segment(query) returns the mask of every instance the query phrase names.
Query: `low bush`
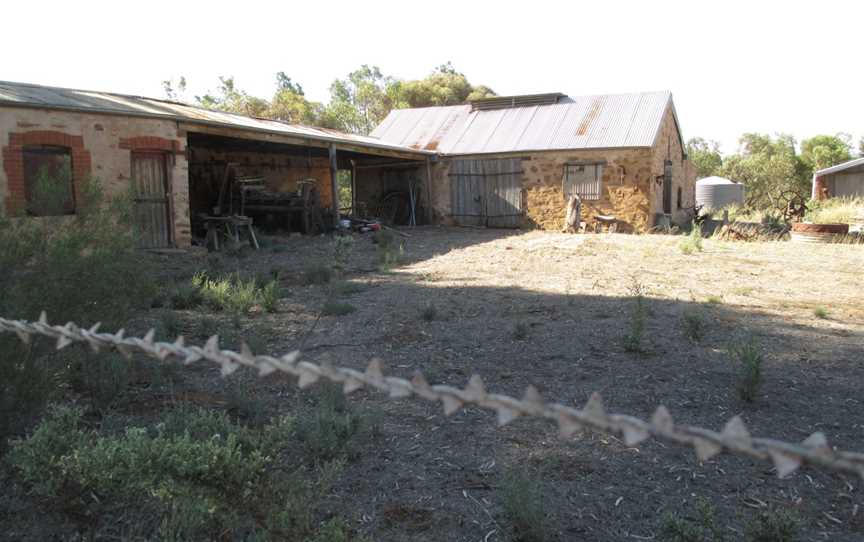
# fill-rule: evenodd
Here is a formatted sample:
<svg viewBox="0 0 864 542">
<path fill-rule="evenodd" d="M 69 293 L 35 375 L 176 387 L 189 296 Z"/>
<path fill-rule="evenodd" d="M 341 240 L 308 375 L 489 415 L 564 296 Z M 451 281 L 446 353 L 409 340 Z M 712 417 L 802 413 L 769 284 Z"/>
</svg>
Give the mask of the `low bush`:
<svg viewBox="0 0 864 542">
<path fill-rule="evenodd" d="M 402 259 L 404 255 L 404 246 L 402 242 L 398 240 L 396 234 L 387 229 L 382 229 L 375 233 L 373 240 L 376 244 L 379 264 L 382 269 L 388 269 L 398 264 Z"/>
<path fill-rule="evenodd" d="M 119 196 L 106 203 L 99 181 L 88 180 L 83 183 L 75 201 L 75 216 L 54 216 L 62 213 L 62 202 L 67 200 L 69 180 L 61 175 L 56 179 L 43 175 L 31 205 L 49 214 L 38 219 L 0 219 L 0 315 L 13 318 L 36 319 L 44 309 L 52 323 L 72 321 L 85 327 L 101 321 L 104 329 L 117 329 L 124 326 L 137 309 L 150 307 L 156 293 L 151 266 L 136 250 L 136 237 L 131 216 L 131 199 Z M 0 452 L 9 435 L 16 434 L 33 422 L 49 399 L 64 387 L 70 355 L 76 354 L 74 347 L 56 353 L 49 341 L 38 341 L 30 346 L 19 344 L 16 338 L 0 337 Z"/>
<path fill-rule="evenodd" d="M 254 535 L 268 539 L 303 541 L 316 536 L 314 509 L 340 471 L 339 463 L 323 464 L 317 470 L 274 468 L 286 445 L 294 440 L 294 425 L 290 418 L 279 418 L 262 429 L 253 430 L 233 422 L 225 415 L 187 407 L 166 413 L 161 422 L 153 427 L 129 427 L 119 434 L 101 434 L 86 428 L 78 408 L 55 407 L 29 438 L 14 441 L 7 459 L 21 480 L 39 497 L 64 503 L 64 509 L 95 518 L 108 528 L 120 521 L 134 523 L 144 539 L 251 539 Z"/>
<path fill-rule="evenodd" d="M 687 309 L 683 312 L 682 321 L 683 332 L 686 337 L 693 342 L 697 342 L 701 340 L 704 334 L 704 323 L 702 313 L 694 309 Z"/>
<path fill-rule="evenodd" d="M 799 521 L 797 517 L 794 513 L 784 510 L 766 510 L 758 513 L 751 518 L 747 523 L 745 529 L 746 538 L 748 542 L 791 542 L 797 538 L 797 534 L 799 527 Z"/>
<path fill-rule="evenodd" d="M 364 417 L 356 412 L 347 401 L 340 387 L 332 384 L 323 384 L 317 394 L 317 404 L 314 411 L 298 420 L 297 435 L 303 447 L 307 461 L 313 464 L 325 463 L 336 460 L 346 460 L 352 458 L 354 440 L 358 434 L 367 429 Z"/>
<path fill-rule="evenodd" d="M 421 319 L 428 322 L 432 321 L 436 319 L 438 313 L 437 308 L 434 303 L 429 302 L 422 305 L 419 310 L 419 314 Z"/>
<path fill-rule="evenodd" d="M 664 516 L 661 528 L 662 539 L 671 542 L 726 542 L 726 529 L 716 521 L 714 506 L 707 500 L 701 498 L 697 500 L 694 513 L 688 515 L 693 517 L 676 514 L 668 514 Z"/>
<path fill-rule="evenodd" d="M 703 243 L 701 226 L 698 222 L 693 222 L 690 232 L 685 239 L 679 243 L 679 247 L 682 253 L 688 255 L 692 254 L 695 252 L 701 252 L 703 249 L 702 241 Z"/>
<path fill-rule="evenodd" d="M 763 359 L 759 345 L 752 337 L 730 346 L 728 350 L 738 370 L 736 389 L 739 396 L 744 401 L 751 402 L 756 399 L 762 382 L 762 372 L 761 368 Z"/>
<path fill-rule="evenodd" d="M 171 296 L 171 307 L 177 310 L 183 310 L 194 309 L 200 306 L 204 300 L 198 287 L 191 284 L 185 284 L 179 286 L 173 293 Z"/>
<path fill-rule="evenodd" d="M 349 314 L 355 311 L 356 307 L 348 303 L 339 301 L 329 300 L 322 306 L 322 314 L 328 316 L 341 316 Z"/>
<path fill-rule="evenodd" d="M 333 276 L 333 269 L 331 264 L 322 260 L 316 260 L 306 264 L 303 275 L 304 283 L 308 285 L 317 285 L 326 284 L 330 282 Z"/>
<path fill-rule="evenodd" d="M 527 338 L 529 334 L 529 326 L 524 322 L 520 321 L 515 324 L 512 331 L 512 337 L 516 340 L 523 340 Z"/>
<path fill-rule="evenodd" d="M 548 532 L 547 519 L 544 511 L 543 494 L 538 483 L 525 471 L 512 469 L 505 473 L 501 491 L 501 495 L 505 514 L 510 523 L 513 533 L 513 540 L 520 542 L 540 542 L 547 540 Z"/>
<path fill-rule="evenodd" d="M 646 288 L 640 283 L 635 278 L 628 290 L 632 300 L 629 326 L 629 330 L 625 333 L 622 339 L 624 349 L 628 352 L 637 353 L 643 352 L 643 338 L 646 325 L 647 311 L 645 299 Z"/>
<path fill-rule="evenodd" d="M 850 224 L 864 216 L 864 197 L 853 198 L 849 197 L 842 197 L 838 198 L 831 198 L 824 200 L 810 200 L 807 205 L 808 209 L 804 218 L 807 221 L 819 224 L 837 223 L 844 224 Z"/>
<path fill-rule="evenodd" d="M 823 319 L 827 319 L 829 315 L 828 310 L 823 307 L 816 307 L 813 311 L 813 313 L 816 318 Z"/>
<path fill-rule="evenodd" d="M 221 310 L 238 313 L 244 313 L 249 311 L 254 307 L 259 306 L 263 309 L 271 312 L 275 310 L 278 297 L 278 283 L 274 280 L 262 286 L 257 282 L 255 278 L 245 279 L 236 273 L 211 279 L 206 272 L 197 272 L 192 279 L 192 285 L 198 289 L 204 303 L 212 310 Z"/>
</svg>

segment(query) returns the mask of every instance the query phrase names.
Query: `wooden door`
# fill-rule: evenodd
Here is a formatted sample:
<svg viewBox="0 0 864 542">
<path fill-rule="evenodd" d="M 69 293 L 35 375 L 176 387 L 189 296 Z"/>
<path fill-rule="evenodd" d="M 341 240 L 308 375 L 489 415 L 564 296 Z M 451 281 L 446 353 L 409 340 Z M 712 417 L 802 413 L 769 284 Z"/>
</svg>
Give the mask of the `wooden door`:
<svg viewBox="0 0 864 542">
<path fill-rule="evenodd" d="M 522 213 L 522 178 L 521 159 L 501 159 L 499 160 L 483 160 L 483 167 L 486 189 L 486 226 L 496 228 L 517 228 L 521 225 Z"/>
<path fill-rule="evenodd" d="M 455 160 L 451 163 L 449 175 L 451 180 L 451 213 L 457 225 L 480 225 L 499 228 L 517 228 L 521 225 L 522 209 L 521 176 L 521 159 L 502 159 L 500 160 Z"/>
<path fill-rule="evenodd" d="M 172 246 L 170 207 L 170 197 L 167 162 L 167 157 L 164 153 L 152 152 L 133 152 L 132 157 L 132 179 L 134 208 L 133 212 L 139 248 L 163 248 Z"/>
<path fill-rule="evenodd" d="M 478 160 L 454 160 L 451 164 L 449 172 L 451 183 L 451 214 L 457 225 L 485 225 L 485 178 L 483 174 L 482 162 Z"/>
</svg>

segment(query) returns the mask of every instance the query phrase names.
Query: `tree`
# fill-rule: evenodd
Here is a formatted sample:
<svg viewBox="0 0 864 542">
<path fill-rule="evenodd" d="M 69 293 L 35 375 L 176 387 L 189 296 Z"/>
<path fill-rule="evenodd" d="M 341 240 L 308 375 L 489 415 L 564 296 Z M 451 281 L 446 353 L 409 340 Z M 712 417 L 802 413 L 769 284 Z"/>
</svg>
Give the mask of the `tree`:
<svg viewBox="0 0 864 542">
<path fill-rule="evenodd" d="M 287 76 L 285 72 L 281 71 L 276 74 L 277 82 L 277 91 L 287 90 L 304 97 L 304 92 L 301 85 L 298 83 L 294 83 L 291 78 Z"/>
<path fill-rule="evenodd" d="M 719 143 L 713 140 L 707 141 L 700 137 L 690 138 L 686 145 L 686 151 L 690 159 L 696 168 L 697 178 L 702 178 L 717 175 L 722 167 L 723 163 L 722 157 L 719 151 Z"/>
<path fill-rule="evenodd" d="M 256 117 L 266 117 L 270 106 L 266 100 L 252 96 L 236 87 L 233 76 L 219 76 L 220 86 L 217 94 L 208 93 L 202 96 L 196 96 L 196 100 L 199 106 L 209 109 L 241 114 Z"/>
<path fill-rule="evenodd" d="M 163 91 L 167 100 L 178 101 L 182 101 L 182 99 L 187 87 L 187 83 L 184 76 L 180 76 L 179 80 L 175 83 L 174 79 L 172 78 L 162 81 Z"/>
<path fill-rule="evenodd" d="M 808 139 L 803 140 L 801 146 L 801 158 L 811 171 L 822 169 L 847 161 L 851 159 L 852 141 L 850 134 L 841 133 L 834 135 L 817 135 Z"/>
<path fill-rule="evenodd" d="M 797 154 L 795 149 L 796 141 L 791 135 L 779 134 L 774 138 L 766 134 L 748 133 L 741 136 L 739 153 L 726 158 L 720 171 L 721 175 L 745 183 L 748 207 L 759 209 L 771 208 L 779 209 L 786 203 L 785 198 L 790 193 L 806 198 L 810 189 L 810 177 L 807 166 Z"/>
<path fill-rule="evenodd" d="M 350 73 L 346 79 L 336 79 L 330 87 L 331 99 L 324 111 L 322 120 L 326 126 L 348 132 L 367 135 L 382 121 L 394 106 L 394 93 L 387 90 L 399 83 L 392 78 L 383 76 L 378 66 L 365 65 Z"/>
<path fill-rule="evenodd" d="M 402 83 L 400 89 L 400 105 L 404 107 L 422 107 L 456 105 L 495 95 L 494 91 L 485 86 L 472 86 L 464 74 L 457 72 L 450 62 L 438 67 L 426 78 Z"/>
</svg>

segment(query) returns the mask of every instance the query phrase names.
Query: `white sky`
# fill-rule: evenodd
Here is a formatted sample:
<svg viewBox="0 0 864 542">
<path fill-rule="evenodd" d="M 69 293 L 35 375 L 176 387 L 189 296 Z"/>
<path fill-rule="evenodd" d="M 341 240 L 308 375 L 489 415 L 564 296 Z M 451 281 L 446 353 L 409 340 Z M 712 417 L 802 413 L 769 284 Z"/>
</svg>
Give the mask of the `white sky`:
<svg viewBox="0 0 864 542">
<path fill-rule="evenodd" d="M 856 143 L 864 133 L 864 78 L 861 70 L 863 1 L 824 0 L 816 2 L 753 0 L 628 1 L 618 0 L 508 3 L 437 0 L 430 2 L 321 1 L 317 2 L 207 1 L 79 2 L 6 2 L 2 7 L 4 51 L 0 56 L 0 79 L 162 97 L 161 80 L 185 74 L 192 95 L 216 88 L 219 75 L 234 75 L 239 86 L 252 94 L 270 98 L 275 86 L 275 73 L 281 70 L 303 85 L 309 99 L 327 101 L 329 83 L 365 63 L 379 66 L 384 73 L 405 79 L 420 78 L 448 59 L 475 84 L 486 84 L 502 95 L 559 91 L 572 95 L 671 89 L 685 137 L 699 136 L 720 141 L 724 152 L 734 152 L 741 132 L 790 132 L 799 139 L 819 133 L 851 132 Z"/>
</svg>

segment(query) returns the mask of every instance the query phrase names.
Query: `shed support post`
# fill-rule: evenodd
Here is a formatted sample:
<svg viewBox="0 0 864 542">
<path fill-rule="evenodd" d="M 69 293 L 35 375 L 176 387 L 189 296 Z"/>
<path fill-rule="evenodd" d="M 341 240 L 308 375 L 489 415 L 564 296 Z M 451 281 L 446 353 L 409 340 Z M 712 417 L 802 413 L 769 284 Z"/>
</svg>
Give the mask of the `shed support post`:
<svg viewBox="0 0 864 542">
<path fill-rule="evenodd" d="M 426 218 L 427 224 L 432 224 L 433 220 L 432 190 L 432 171 L 430 158 L 428 156 L 425 158 L 426 188 Z"/>
<path fill-rule="evenodd" d="M 335 145 L 331 143 L 329 146 L 329 160 L 331 179 L 331 194 L 333 218 L 333 225 L 335 229 L 339 228 L 340 221 L 339 210 L 339 198 L 337 177 L 338 171 L 336 150 Z"/>
</svg>

